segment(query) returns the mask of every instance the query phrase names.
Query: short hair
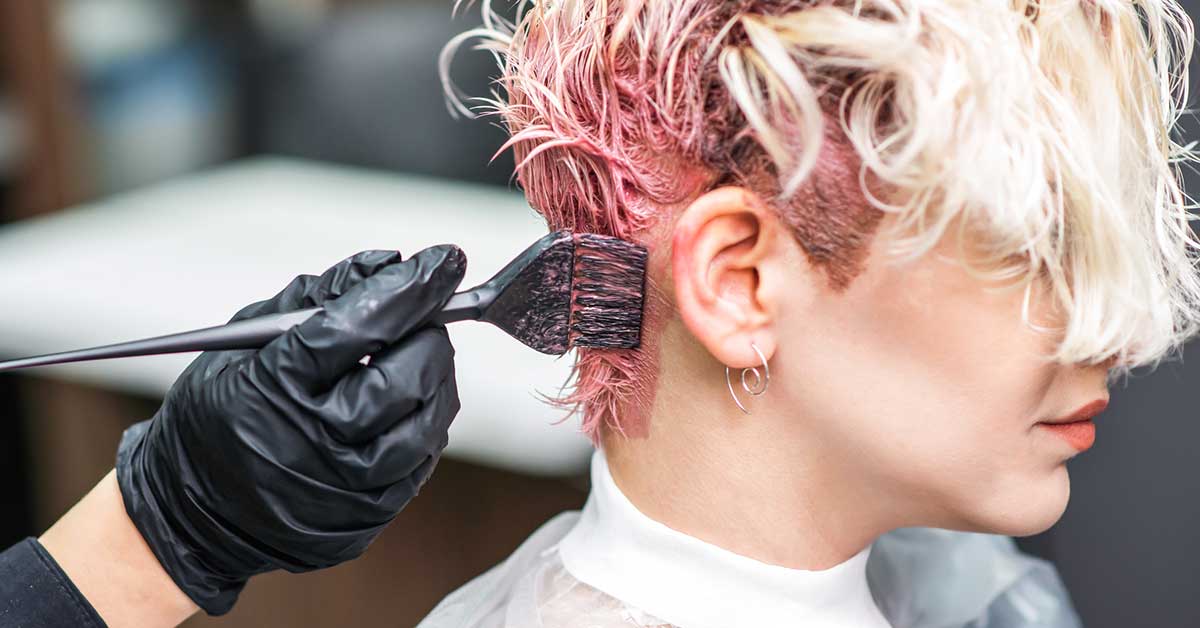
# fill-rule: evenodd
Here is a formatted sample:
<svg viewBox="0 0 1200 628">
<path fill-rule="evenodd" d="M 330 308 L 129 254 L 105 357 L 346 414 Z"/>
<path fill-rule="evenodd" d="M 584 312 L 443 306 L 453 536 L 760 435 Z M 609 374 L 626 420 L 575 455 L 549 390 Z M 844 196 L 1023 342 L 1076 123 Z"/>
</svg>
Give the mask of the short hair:
<svg viewBox="0 0 1200 628">
<path fill-rule="evenodd" d="M 519 4 L 515 19 L 506 19 L 483 0 L 484 25 L 455 37 L 443 50 L 440 67 L 452 113 L 499 116 L 511 137 L 499 151 L 513 148 L 519 185 L 551 227 L 599 233 L 661 246 L 668 210 L 719 184 L 742 184 L 764 197 L 792 227 L 797 240 L 834 286 L 845 286 L 860 269 L 857 263 L 882 212 L 897 213 L 892 253 L 898 260 L 919 257 L 935 245 L 957 218 L 986 236 L 983 256 L 967 265 L 984 279 L 1014 279 L 1026 287 L 1023 319 L 1029 322 L 1029 289 L 1037 278 L 1049 281 L 1056 302 L 1068 315 L 1061 342 L 1049 360 L 1096 363 L 1119 356 L 1119 372 L 1159 361 L 1200 329 L 1200 276 L 1190 208 L 1180 183 L 1179 166 L 1197 157 L 1172 134 L 1187 97 L 1187 68 L 1193 41 L 1192 22 L 1174 0 L 984 0 L 968 3 L 939 0 L 548 0 Z M 649 308 L 645 337 L 651 343 L 640 350 L 578 350 L 574 389 L 557 400 L 582 412 L 584 429 L 596 440 L 599 427 L 629 428 L 632 400 L 645 408 L 652 398 L 655 326 L 664 315 Z M 449 64 L 457 49 L 469 39 L 496 55 L 499 88 L 470 108 L 449 79 Z M 848 180 L 870 212 L 854 210 L 856 203 L 822 203 L 844 192 Z"/>
</svg>

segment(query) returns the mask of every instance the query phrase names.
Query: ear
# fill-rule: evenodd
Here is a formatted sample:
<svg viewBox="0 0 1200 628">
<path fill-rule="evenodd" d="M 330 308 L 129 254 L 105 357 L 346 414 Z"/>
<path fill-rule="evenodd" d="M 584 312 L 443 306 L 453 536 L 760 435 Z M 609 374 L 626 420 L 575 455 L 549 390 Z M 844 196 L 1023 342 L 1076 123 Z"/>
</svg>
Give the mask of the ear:
<svg viewBox="0 0 1200 628">
<path fill-rule="evenodd" d="M 780 303 L 780 282 L 787 274 L 783 238 L 790 237 L 777 215 L 766 206 L 757 195 L 742 187 L 722 187 L 702 195 L 685 209 L 677 222 L 672 239 L 672 268 L 676 302 L 684 324 L 714 358 L 733 369 L 760 365 L 761 360 L 751 347 L 752 341 L 769 361 L 777 347 L 776 325 Z"/>
</svg>

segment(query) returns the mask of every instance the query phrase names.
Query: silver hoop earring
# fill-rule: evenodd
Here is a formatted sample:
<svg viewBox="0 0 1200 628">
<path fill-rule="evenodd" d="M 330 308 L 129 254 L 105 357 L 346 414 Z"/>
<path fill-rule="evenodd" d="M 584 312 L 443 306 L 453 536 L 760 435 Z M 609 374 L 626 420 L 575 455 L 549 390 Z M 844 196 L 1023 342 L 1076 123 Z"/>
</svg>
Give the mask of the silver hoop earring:
<svg viewBox="0 0 1200 628">
<path fill-rule="evenodd" d="M 770 382 L 770 373 L 766 358 L 756 345 L 751 341 L 751 347 L 761 360 L 762 372 L 758 371 L 760 367 L 748 367 L 741 370 L 740 380 L 743 390 L 751 396 L 759 396 L 765 393 Z M 726 365 L 725 374 L 728 388 L 731 396 L 740 410 L 747 415 L 751 414 L 741 402 L 734 390 L 730 373 L 730 368 Z M 754 381 L 752 385 L 746 381 L 748 373 L 754 375 Z"/>
</svg>

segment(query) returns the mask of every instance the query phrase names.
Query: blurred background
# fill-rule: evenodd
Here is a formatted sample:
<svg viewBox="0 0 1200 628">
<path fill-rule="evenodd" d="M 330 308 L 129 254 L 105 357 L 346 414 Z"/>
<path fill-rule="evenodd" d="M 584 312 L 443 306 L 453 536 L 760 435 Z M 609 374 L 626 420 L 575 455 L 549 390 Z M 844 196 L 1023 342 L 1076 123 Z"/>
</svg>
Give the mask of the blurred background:
<svg viewBox="0 0 1200 628">
<path fill-rule="evenodd" d="M 488 121 L 453 119 L 446 110 L 437 73 L 437 54 L 447 39 L 479 23 L 475 7 L 452 19 L 450 1 L 228 0 L 48 0 L 0 3 L 0 295 L 0 359 L 222 323 L 243 304 L 270 296 L 299 272 L 317 272 L 359 249 L 421 247 L 452 239 L 468 250 L 478 280 L 538 235 L 540 226 L 510 182 L 513 161 L 507 153 L 488 163 L 505 136 Z M 540 358 L 498 334 L 467 327 L 451 330 L 460 352 L 492 355 L 492 372 L 477 364 L 459 379 L 465 401 L 449 451 L 430 484 L 364 558 L 322 573 L 274 574 L 253 580 L 235 611 L 222 619 L 194 618 L 187 626 L 413 626 L 444 594 L 499 561 L 549 516 L 583 504 L 588 444 L 533 396 L 563 383 L 567 362 Z M 1088 627 L 1200 626 L 1200 467 L 1194 447 L 1200 440 L 1200 348 L 1191 346 L 1182 362 L 1169 363 L 1115 391 L 1095 449 L 1071 462 L 1072 498 L 1065 517 L 1049 532 L 1017 542 L 1057 565 Z M 42 531 L 108 471 L 122 429 L 149 416 L 187 359 L 179 356 L 119 365 L 65 367 L 0 378 L 0 548 Z M 494 64 L 488 54 L 463 51 L 452 69 L 457 83 L 471 95 L 487 94 Z"/>
</svg>

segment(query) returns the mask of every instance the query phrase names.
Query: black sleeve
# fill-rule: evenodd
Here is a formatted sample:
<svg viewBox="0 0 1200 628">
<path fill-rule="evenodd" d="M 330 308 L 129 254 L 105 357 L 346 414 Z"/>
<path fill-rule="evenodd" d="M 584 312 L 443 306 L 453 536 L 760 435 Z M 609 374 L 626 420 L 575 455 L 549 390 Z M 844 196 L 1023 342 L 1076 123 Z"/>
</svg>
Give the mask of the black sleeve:
<svg viewBox="0 0 1200 628">
<path fill-rule="evenodd" d="M 29 538 L 0 553 L 0 628 L 44 628 L 68 626 L 77 626 L 81 628 L 107 628 L 100 616 L 36 539 Z"/>
</svg>

